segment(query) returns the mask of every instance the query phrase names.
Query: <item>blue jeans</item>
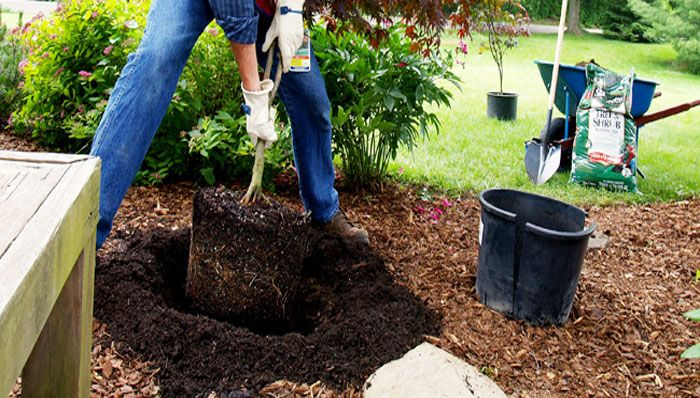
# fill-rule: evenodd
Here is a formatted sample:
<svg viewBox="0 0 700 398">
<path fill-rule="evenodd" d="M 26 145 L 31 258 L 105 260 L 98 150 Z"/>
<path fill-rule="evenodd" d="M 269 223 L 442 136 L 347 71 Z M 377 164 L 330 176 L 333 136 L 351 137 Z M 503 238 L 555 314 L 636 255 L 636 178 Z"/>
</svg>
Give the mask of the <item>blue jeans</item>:
<svg viewBox="0 0 700 398">
<path fill-rule="evenodd" d="M 116 84 L 93 141 L 90 154 L 101 158 L 102 166 L 97 247 L 101 247 L 109 234 L 116 213 L 143 160 L 167 110 L 178 81 L 193 47 L 201 33 L 215 16 L 220 24 L 225 17 L 217 14 L 219 10 L 202 0 L 153 0 L 149 11 L 145 33 L 137 50 L 128 56 L 128 60 Z M 335 176 L 331 146 L 330 104 L 316 58 L 312 55 L 312 71 L 308 73 L 287 73 L 283 75 L 279 90 L 279 95 L 291 120 L 293 147 L 302 200 L 306 209 L 311 212 L 313 220 L 320 223 L 328 223 L 339 209 L 338 195 L 334 187 Z M 261 48 L 271 17 L 254 15 L 257 26 L 257 38 L 258 60 L 262 63 L 267 62 Z M 249 33 L 226 24 L 222 24 L 230 41 L 248 43 Z M 211 4 L 221 1 L 242 1 L 238 0 L 210 0 Z M 241 0 L 252 5 L 254 0 Z M 273 73 L 279 60 L 275 58 Z"/>
</svg>

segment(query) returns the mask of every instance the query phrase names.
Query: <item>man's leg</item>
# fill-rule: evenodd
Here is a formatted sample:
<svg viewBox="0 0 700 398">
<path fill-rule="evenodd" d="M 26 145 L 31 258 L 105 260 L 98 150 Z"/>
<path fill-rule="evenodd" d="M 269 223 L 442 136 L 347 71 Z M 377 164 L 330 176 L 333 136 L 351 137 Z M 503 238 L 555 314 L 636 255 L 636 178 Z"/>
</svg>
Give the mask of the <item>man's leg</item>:
<svg viewBox="0 0 700 398">
<path fill-rule="evenodd" d="M 279 90 L 279 95 L 291 120 L 295 164 L 298 173 L 301 196 L 305 209 L 311 211 L 311 216 L 314 221 L 324 224 L 330 222 L 339 210 L 338 194 L 334 187 L 335 177 L 331 144 L 330 104 L 323 79 L 320 73 L 316 58 L 312 53 L 311 72 L 301 73 L 288 72 L 283 75 Z M 267 61 L 267 55 L 262 53 L 262 45 L 272 18 L 260 14 L 257 45 L 259 61 L 263 64 Z M 273 77 L 280 58 L 276 55 L 272 75 Z"/>
<path fill-rule="evenodd" d="M 325 231 L 351 241 L 369 243 L 368 235 L 366 231 L 353 225 L 339 208 L 338 194 L 334 187 L 335 177 L 331 144 L 332 132 L 330 117 L 331 106 L 316 58 L 311 47 L 311 71 L 304 73 L 289 72 L 283 75 L 279 90 L 279 94 L 291 121 L 294 157 L 299 179 L 300 193 L 305 209 L 311 211 L 312 220 L 321 225 Z M 268 58 L 260 49 L 272 18 L 260 14 L 257 45 L 258 59 L 263 67 Z M 279 66 L 279 57 L 276 55 L 272 71 L 272 77 Z"/>
<path fill-rule="evenodd" d="M 128 61 L 121 74 L 112 93 L 107 107 L 94 138 L 91 155 L 100 157 L 102 161 L 100 196 L 100 217 L 97 230 L 97 246 L 101 247 L 111 230 L 113 219 L 147 152 L 152 140 L 164 117 L 187 59 L 199 36 L 213 17 L 207 2 L 202 0 L 152 0 L 144 36 L 137 50 L 128 56 Z"/>
</svg>

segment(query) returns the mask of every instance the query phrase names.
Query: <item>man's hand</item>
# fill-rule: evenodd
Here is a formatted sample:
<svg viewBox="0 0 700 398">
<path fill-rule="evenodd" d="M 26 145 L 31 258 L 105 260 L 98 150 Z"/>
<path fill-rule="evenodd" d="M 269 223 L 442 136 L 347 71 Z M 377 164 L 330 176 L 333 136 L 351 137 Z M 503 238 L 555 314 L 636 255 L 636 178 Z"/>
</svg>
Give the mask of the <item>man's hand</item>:
<svg viewBox="0 0 700 398">
<path fill-rule="evenodd" d="M 267 52 L 273 42 L 277 37 L 282 59 L 283 72 L 289 72 L 291 65 L 291 61 L 296 52 L 302 45 L 304 36 L 303 15 L 302 15 L 304 0 L 277 0 L 277 9 L 270 27 L 267 33 L 265 42 L 263 45 L 263 51 Z"/>
<path fill-rule="evenodd" d="M 242 87 L 244 97 L 245 101 L 244 110 L 247 116 L 247 131 L 255 147 L 258 139 L 264 140 L 268 146 L 277 141 L 278 137 L 275 128 L 275 118 L 276 114 L 275 110 L 270 107 L 270 100 L 269 95 L 274 87 L 274 82 L 268 79 L 261 82 L 262 91 L 249 91 Z"/>
</svg>

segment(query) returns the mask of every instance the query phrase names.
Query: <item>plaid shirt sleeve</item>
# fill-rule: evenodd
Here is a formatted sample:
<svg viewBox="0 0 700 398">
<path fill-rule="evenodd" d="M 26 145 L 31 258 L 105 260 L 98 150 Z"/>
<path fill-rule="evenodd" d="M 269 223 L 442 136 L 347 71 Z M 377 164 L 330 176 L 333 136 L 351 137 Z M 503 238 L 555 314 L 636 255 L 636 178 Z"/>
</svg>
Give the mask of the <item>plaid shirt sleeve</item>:
<svg viewBox="0 0 700 398">
<path fill-rule="evenodd" d="M 231 42 L 239 44 L 254 44 L 257 38 L 257 30 L 258 18 L 255 9 L 255 0 L 208 0 L 217 22 L 222 28 L 226 36 Z"/>
</svg>

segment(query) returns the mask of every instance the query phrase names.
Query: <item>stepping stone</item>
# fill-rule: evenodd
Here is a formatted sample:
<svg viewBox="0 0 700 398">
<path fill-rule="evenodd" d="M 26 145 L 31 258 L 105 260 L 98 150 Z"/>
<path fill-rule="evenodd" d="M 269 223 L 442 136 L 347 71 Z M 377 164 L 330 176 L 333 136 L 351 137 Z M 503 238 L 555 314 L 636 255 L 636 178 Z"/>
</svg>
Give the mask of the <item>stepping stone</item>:
<svg viewBox="0 0 700 398">
<path fill-rule="evenodd" d="M 508 398 L 505 394 L 493 381 L 473 367 L 451 354 L 428 343 L 423 343 L 406 354 L 402 358 L 384 365 L 368 378 L 364 387 L 364 398 Z"/>
<path fill-rule="evenodd" d="M 611 239 L 609 235 L 603 234 L 605 233 L 594 232 L 589 239 L 588 245 L 588 249 L 604 249 L 609 243 Z"/>
</svg>

